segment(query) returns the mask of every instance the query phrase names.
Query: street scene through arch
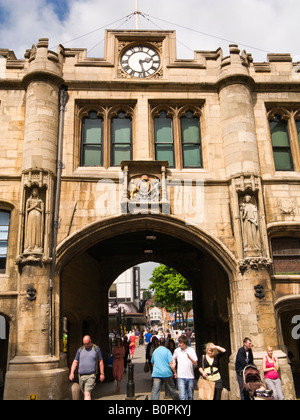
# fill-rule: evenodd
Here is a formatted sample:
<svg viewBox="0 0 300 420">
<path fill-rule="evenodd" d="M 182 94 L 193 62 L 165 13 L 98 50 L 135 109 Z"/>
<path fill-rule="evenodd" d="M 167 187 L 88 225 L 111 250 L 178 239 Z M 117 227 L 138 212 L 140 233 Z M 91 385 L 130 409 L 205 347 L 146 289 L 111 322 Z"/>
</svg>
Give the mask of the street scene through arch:
<svg viewBox="0 0 300 420">
<path fill-rule="evenodd" d="M 69 261 L 64 267 L 61 274 L 61 318 L 67 318 L 68 324 L 68 344 L 67 363 L 69 367 L 76 350 L 80 346 L 83 335 L 88 334 L 92 336 L 94 342 L 100 343 L 106 360 L 110 354 L 109 340 L 108 291 L 115 279 L 126 269 L 138 264 L 152 260 L 172 267 L 182 274 L 189 282 L 192 288 L 193 294 L 194 327 L 196 339 L 196 348 L 198 353 L 202 355 L 204 343 L 209 342 L 215 342 L 227 349 L 227 356 L 223 359 L 224 369 L 224 382 L 229 389 L 229 381 L 228 364 L 231 351 L 229 316 L 229 310 L 230 294 L 228 277 L 217 261 L 202 248 L 178 237 L 178 230 L 175 235 L 163 233 L 156 229 L 154 224 L 151 229 L 134 231 L 120 234 L 94 244 Z M 150 246 L 152 251 L 151 256 L 146 252 Z"/>
</svg>

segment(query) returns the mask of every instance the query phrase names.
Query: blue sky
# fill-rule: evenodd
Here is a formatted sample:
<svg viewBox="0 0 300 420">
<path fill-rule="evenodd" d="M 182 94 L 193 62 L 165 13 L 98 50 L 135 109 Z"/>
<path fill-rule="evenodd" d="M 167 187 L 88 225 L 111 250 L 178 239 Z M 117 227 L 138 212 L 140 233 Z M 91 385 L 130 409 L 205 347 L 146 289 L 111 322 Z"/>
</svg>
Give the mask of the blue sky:
<svg viewBox="0 0 300 420">
<path fill-rule="evenodd" d="M 227 56 L 229 43 L 238 43 L 241 48 L 252 54 L 255 61 L 265 61 L 268 52 L 290 52 L 296 61 L 300 61 L 299 30 L 300 0 L 209 0 L 139 0 L 139 8 L 145 17 L 140 17 L 140 29 L 171 29 L 177 31 L 178 51 L 178 58 L 193 58 L 195 50 L 215 50 L 221 47 Z M 135 0 L 0 0 L 0 48 L 6 48 L 15 51 L 18 58 L 23 58 L 26 49 L 37 43 L 39 38 L 49 38 L 50 47 L 55 51 L 59 43 L 66 47 L 87 48 L 89 56 L 104 57 L 104 29 L 135 29 L 135 18 L 125 18 L 135 11 Z"/>
</svg>

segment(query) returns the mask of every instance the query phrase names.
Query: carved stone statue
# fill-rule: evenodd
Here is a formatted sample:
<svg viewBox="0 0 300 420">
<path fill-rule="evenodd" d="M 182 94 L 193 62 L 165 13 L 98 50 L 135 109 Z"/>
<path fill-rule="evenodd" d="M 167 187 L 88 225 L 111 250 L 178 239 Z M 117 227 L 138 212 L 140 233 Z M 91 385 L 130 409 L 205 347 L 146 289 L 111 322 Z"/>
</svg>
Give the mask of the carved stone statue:
<svg viewBox="0 0 300 420">
<path fill-rule="evenodd" d="M 242 223 L 243 239 L 244 243 L 244 251 L 260 250 L 260 247 L 258 237 L 258 211 L 257 206 L 253 203 L 253 199 L 250 195 L 246 195 L 243 200 L 243 202 L 240 206 L 241 217 Z"/>
<path fill-rule="evenodd" d="M 159 181 L 157 180 L 151 181 L 147 175 L 143 175 L 137 183 L 132 180 L 130 181 L 129 188 L 130 200 L 134 202 L 159 202 Z"/>
<path fill-rule="evenodd" d="M 24 253 L 43 253 L 43 245 L 44 223 L 44 204 L 42 200 L 39 196 L 38 188 L 33 188 L 31 192 L 31 196 L 27 199 L 26 203 L 25 224 L 25 232 Z"/>
</svg>

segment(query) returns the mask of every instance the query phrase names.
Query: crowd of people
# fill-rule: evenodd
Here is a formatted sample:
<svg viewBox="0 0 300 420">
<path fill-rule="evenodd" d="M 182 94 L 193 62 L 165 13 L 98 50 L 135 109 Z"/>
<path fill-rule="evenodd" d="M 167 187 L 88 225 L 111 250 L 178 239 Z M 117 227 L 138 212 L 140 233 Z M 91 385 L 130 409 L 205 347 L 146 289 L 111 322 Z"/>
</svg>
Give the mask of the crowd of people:
<svg viewBox="0 0 300 420">
<path fill-rule="evenodd" d="M 133 359 L 136 347 L 142 344 L 145 348 L 145 372 L 151 372 L 152 378 L 152 385 L 151 400 L 159 400 L 162 385 L 165 385 L 166 395 L 175 400 L 194 400 L 195 373 L 199 374 L 201 378 L 213 385 L 213 393 L 211 399 L 220 400 L 223 388 L 222 373 L 220 369 L 220 358 L 226 353 L 226 349 L 213 343 L 206 344 L 204 353 L 199 361 L 192 344 L 193 335 L 189 328 L 182 332 L 164 331 L 154 331 L 146 330 L 141 333 L 137 330 L 133 330 L 122 338 L 116 335 L 112 352 L 113 377 L 117 384 L 117 392 L 120 392 L 120 385 L 129 360 Z M 89 336 L 84 336 L 83 345 L 77 352 L 71 370 L 69 379 L 73 382 L 75 370 L 79 369 L 79 383 L 85 399 L 90 399 L 92 391 L 96 383 L 96 373 L 99 362 L 100 378 L 101 383 L 105 380 L 103 359 L 100 348 L 94 344 Z M 279 377 L 279 360 L 274 356 L 272 347 L 268 347 L 263 362 L 263 370 L 266 386 L 273 391 L 274 400 L 284 400 L 281 381 Z M 243 372 L 245 367 L 254 364 L 251 339 L 246 337 L 243 342 L 243 346 L 237 351 L 235 366 L 242 401 L 248 397 L 243 386 Z"/>
</svg>

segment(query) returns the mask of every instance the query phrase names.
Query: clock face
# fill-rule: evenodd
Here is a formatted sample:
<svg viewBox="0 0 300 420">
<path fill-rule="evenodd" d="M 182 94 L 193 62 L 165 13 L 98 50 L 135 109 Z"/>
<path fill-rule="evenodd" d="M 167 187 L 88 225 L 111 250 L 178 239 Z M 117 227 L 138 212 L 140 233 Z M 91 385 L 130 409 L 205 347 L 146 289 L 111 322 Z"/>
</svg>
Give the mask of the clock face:
<svg viewBox="0 0 300 420">
<path fill-rule="evenodd" d="M 133 77 L 139 78 L 143 78 L 151 76 L 155 74 L 159 70 L 161 62 L 160 60 L 160 56 L 156 50 L 152 48 L 145 46 L 132 46 L 126 50 L 123 54 L 121 58 L 121 65 L 123 70 L 129 75 Z"/>
</svg>

